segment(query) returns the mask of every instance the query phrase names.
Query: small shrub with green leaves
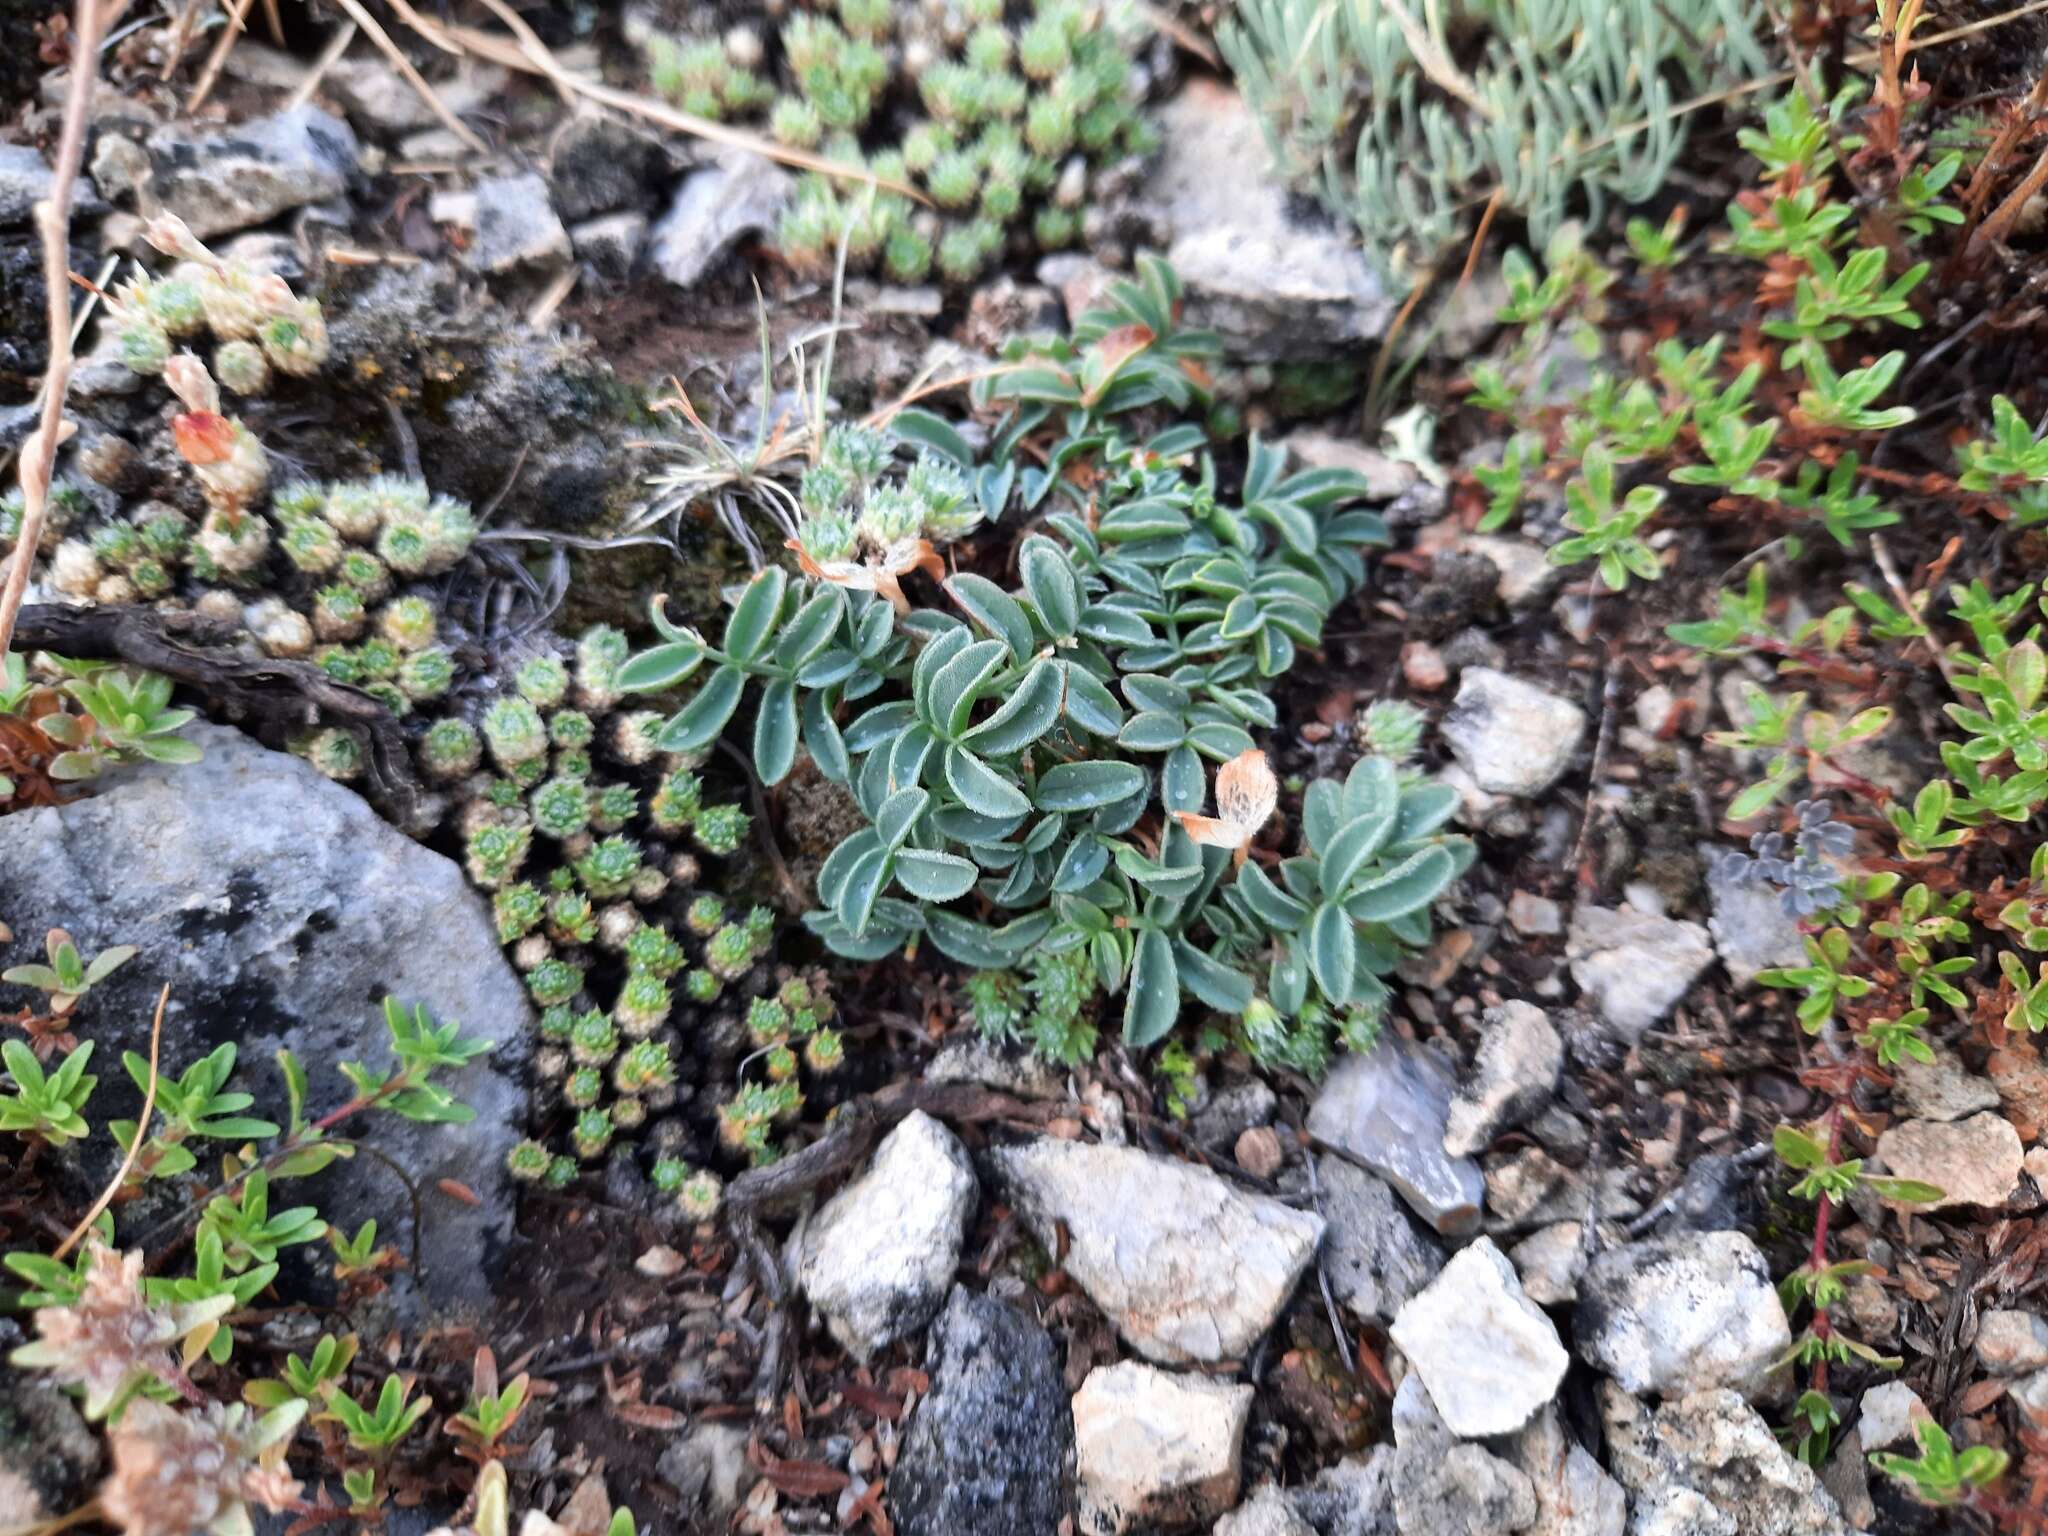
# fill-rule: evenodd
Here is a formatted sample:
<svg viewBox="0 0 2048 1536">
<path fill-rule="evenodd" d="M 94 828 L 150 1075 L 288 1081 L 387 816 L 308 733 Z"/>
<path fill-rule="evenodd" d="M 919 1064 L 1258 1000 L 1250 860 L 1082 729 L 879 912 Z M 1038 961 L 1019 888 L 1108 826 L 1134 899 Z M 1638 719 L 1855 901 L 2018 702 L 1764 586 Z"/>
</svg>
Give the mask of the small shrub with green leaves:
<svg viewBox="0 0 2048 1536">
<path fill-rule="evenodd" d="M 664 750 L 703 750 L 753 693 L 753 765 L 766 784 L 783 780 L 802 745 L 827 777 L 848 786 L 869 822 L 825 860 L 808 924 L 834 952 L 869 960 L 921 941 L 966 966 L 1003 971 L 1044 955 L 1085 955 L 1088 989 L 1122 995 L 1124 1038 L 1141 1046 L 1163 1038 L 1188 1002 L 1240 1016 L 1261 998 L 1291 1019 L 1311 1005 L 1358 1030 L 1385 998 L 1381 977 L 1428 936 L 1428 908 L 1471 859 L 1469 845 L 1442 832 L 1456 800 L 1450 788 L 1405 782 L 1384 759 L 1308 788 L 1303 844 L 1272 876 L 1245 855 L 1277 804 L 1278 786 L 1249 732 L 1277 724 L 1266 681 L 1284 672 L 1363 577 L 1365 551 L 1387 538 L 1378 517 L 1348 508 L 1363 488 L 1342 472 L 1287 472 L 1282 454 L 1254 440 L 1240 495 L 1222 497 L 1196 427 L 1169 427 L 1142 445 L 1122 437 L 1124 412 L 1198 400 L 1188 362 L 1212 353 L 1214 339 L 1177 330 L 1173 274 L 1153 262 L 1062 342 L 999 382 L 1020 405 L 997 437 L 997 473 L 980 472 L 944 423 L 915 417 L 908 428 L 953 484 L 975 487 L 976 519 L 1000 516 L 1014 496 L 1043 521 L 1016 544 L 1016 586 L 962 569 L 918 605 L 901 588 L 929 548 L 929 508 L 869 494 L 853 518 L 811 510 L 848 494 L 807 491 L 798 583 L 771 566 L 743 589 L 717 642 L 654 615 L 663 642 L 619 668 L 622 690 L 666 689 L 702 673 L 696 692 L 658 731 Z M 1015 473 L 1010 445 L 1064 417 L 1065 438 L 1047 469 Z M 1092 519 L 1061 466 L 1097 454 L 1106 471 L 1091 487 Z M 706 962 L 716 974 L 739 942 L 719 931 Z M 1047 1031 L 1075 1047 L 1078 1011 Z M 863 468 L 876 475 L 890 450 L 879 442 Z M 1217 815 L 1206 815 L 1214 763 Z"/>
<path fill-rule="evenodd" d="M 878 270 L 896 283 L 969 282 L 993 261 L 1013 232 L 1026 232 L 1043 249 L 1071 244 L 1079 232 L 1091 174 L 1117 159 L 1150 149 L 1152 132 L 1139 114 L 1131 52 L 1143 37 L 1143 18 L 1128 4 L 1084 5 L 1078 0 L 1031 0 L 1028 6 L 988 5 L 964 27 L 934 6 L 840 0 L 835 11 L 794 9 L 782 20 L 766 73 L 754 67 L 761 40 L 745 29 L 723 41 L 655 36 L 647 44 L 650 77 L 658 93 L 697 116 L 761 127 L 783 143 L 924 194 L 931 207 L 858 177 L 805 173 L 775 233 L 780 252 L 799 270 L 822 276 L 832 270 L 842 247 L 852 270 Z"/>
</svg>

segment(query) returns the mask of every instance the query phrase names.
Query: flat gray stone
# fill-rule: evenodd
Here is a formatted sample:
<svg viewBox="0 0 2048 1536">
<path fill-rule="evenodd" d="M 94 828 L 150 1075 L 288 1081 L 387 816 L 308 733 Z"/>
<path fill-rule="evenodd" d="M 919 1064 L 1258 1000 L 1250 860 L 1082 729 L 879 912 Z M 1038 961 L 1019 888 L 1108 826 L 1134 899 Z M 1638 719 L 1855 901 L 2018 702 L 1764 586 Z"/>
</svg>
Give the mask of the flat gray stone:
<svg viewBox="0 0 2048 1536">
<path fill-rule="evenodd" d="M 4 964 L 39 958 L 45 929 L 64 926 L 88 955 L 121 943 L 140 952 L 91 992 L 80 1013 L 103 1065 L 91 1112 L 95 1125 L 138 1113 L 140 1096 L 117 1066 L 123 1049 L 145 1056 L 158 988 L 170 984 L 160 1061 L 174 1075 L 226 1040 L 239 1046 L 235 1085 L 257 1095 L 255 1112 L 279 1120 L 286 1102 L 273 1054 L 288 1046 L 310 1075 L 309 1115 L 316 1118 L 350 1097 L 336 1064 L 355 1059 L 381 1071 L 392 1063 L 380 1006 L 387 995 L 493 1043 L 493 1052 L 445 1075 L 446 1087 L 476 1112 L 469 1125 L 430 1125 L 384 1115 L 352 1128 L 417 1182 L 425 1212 L 419 1271 L 393 1280 L 401 1299 L 417 1285 L 433 1305 L 487 1303 L 511 1233 L 517 1196 L 503 1160 L 522 1133 L 528 1107 L 522 1072 L 533 1022 L 524 987 L 501 953 L 487 908 L 455 864 L 390 827 L 354 792 L 232 730 L 197 722 L 184 732 L 205 751 L 199 764 L 118 769 L 76 803 L 0 817 L 0 884 L 15 937 Z M 324 1217 L 350 1231 L 374 1217 L 382 1240 L 406 1252 L 412 1240 L 410 1202 L 383 1161 L 366 1156 L 339 1161 L 302 1186 Z M 476 1194 L 474 1206 L 441 1192 L 440 1181 L 456 1181 Z M 113 1168 L 84 1167 L 95 1190 Z"/>
<path fill-rule="evenodd" d="M 569 234 L 550 203 L 547 182 L 536 172 L 484 180 L 475 186 L 475 234 L 464 254 L 465 265 L 485 275 L 499 275 L 525 268 L 554 268 L 567 264 L 573 252 Z"/>
<path fill-rule="evenodd" d="M 652 268 L 677 287 L 693 287 L 743 235 L 772 230 L 794 190 L 795 180 L 777 164 L 747 151 L 728 151 L 713 164 L 690 173 L 680 185 L 670 205 L 654 225 L 649 238 L 648 259 Z"/>
<path fill-rule="evenodd" d="M 1470 1158 L 1453 1158 L 1442 1150 L 1454 1082 L 1450 1069 L 1433 1050 L 1388 1032 L 1369 1052 L 1344 1056 L 1319 1090 L 1307 1120 L 1310 1136 L 1351 1156 L 1391 1185 L 1432 1228 L 1445 1236 L 1463 1236 L 1478 1229 L 1485 1186 L 1478 1164 Z"/>
<path fill-rule="evenodd" d="M 1565 948 L 1573 979 L 1592 1001 L 1616 1038 L 1631 1046 L 1671 1011 L 1715 958 L 1707 930 L 1696 923 L 1644 912 L 1628 906 L 1613 909 L 1581 904 L 1573 914 Z"/>
<path fill-rule="evenodd" d="M 29 223 L 35 203 L 49 196 L 54 184 L 54 173 L 39 151 L 27 145 L 0 144 L 0 228 Z"/>
<path fill-rule="evenodd" d="M 1315 1160 L 1323 1214 L 1328 1224 L 1323 1249 L 1323 1265 L 1335 1298 L 1363 1321 L 1390 1322 L 1401 1306 L 1436 1277 L 1449 1256 L 1434 1234 L 1413 1216 L 1384 1181 L 1340 1157 L 1324 1154 Z"/>
<path fill-rule="evenodd" d="M 202 239 L 263 223 L 286 211 L 344 193 L 357 170 L 359 151 L 356 138 L 346 123 L 309 104 L 271 117 L 252 119 L 212 133 L 181 123 L 166 124 L 149 135 L 150 176 L 138 190 L 143 215 L 175 213 Z"/>
<path fill-rule="evenodd" d="M 1926 1064 L 1908 1056 L 1892 1068 L 1894 1110 L 1902 1117 L 1934 1121 L 1953 1122 L 1983 1111 L 1999 1109 L 2001 1102 L 1997 1087 L 1989 1078 L 1969 1072 L 1954 1053 L 1942 1047 L 1934 1047 L 1935 1061 Z"/>
<path fill-rule="evenodd" d="M 1383 334 L 1397 306 L 1368 264 L 1352 232 L 1330 221 L 1301 219 L 1282 180 L 1274 173 L 1258 122 L 1235 90 L 1221 83 L 1192 78 L 1159 112 L 1162 155 L 1143 186 L 1167 233 L 1167 257 L 1186 287 L 1190 323 L 1215 328 L 1234 357 L 1278 360 L 1341 355 Z"/>
<path fill-rule="evenodd" d="M 1720 851 L 1715 845 L 1701 844 L 1711 914 L 1708 924 L 1715 949 L 1732 979 L 1739 987 L 1751 985 L 1759 971 L 1770 968 L 1803 965 L 1806 959 L 1798 919 L 1784 909 L 1776 889 L 1760 884 L 1746 884 L 1735 879 L 1729 865 L 1713 855 Z"/>
<path fill-rule="evenodd" d="M 1048 1333 L 1025 1310 L 956 1285 L 931 1332 L 927 1365 L 932 1387 L 911 1418 L 887 1492 L 901 1536 L 1059 1536 L 1076 1502 L 1074 1426 L 1057 1347 Z"/>
<path fill-rule="evenodd" d="M 1537 1506 L 1536 1519 L 1526 1528 L 1527 1536 L 1622 1536 L 1626 1518 L 1626 1496 L 1621 1486 L 1603 1470 L 1595 1456 L 1568 1436 L 1555 1405 L 1547 1406 L 1506 1446 L 1505 1457 L 1530 1479 Z"/>
</svg>

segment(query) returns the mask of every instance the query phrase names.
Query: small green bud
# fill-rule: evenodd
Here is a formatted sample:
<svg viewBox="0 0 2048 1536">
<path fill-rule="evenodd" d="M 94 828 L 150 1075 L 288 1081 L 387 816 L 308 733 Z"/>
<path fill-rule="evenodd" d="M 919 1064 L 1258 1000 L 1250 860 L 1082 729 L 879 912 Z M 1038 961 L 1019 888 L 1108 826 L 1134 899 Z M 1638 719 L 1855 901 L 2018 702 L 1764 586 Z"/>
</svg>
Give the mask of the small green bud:
<svg viewBox="0 0 2048 1536">
<path fill-rule="evenodd" d="M 560 703 L 566 695 L 569 684 L 568 668 L 553 654 L 541 654 L 531 658 L 520 667 L 515 676 L 515 687 L 520 695 L 539 708 L 549 709 Z"/>
<path fill-rule="evenodd" d="M 506 1166 L 512 1177 L 522 1182 L 536 1182 L 545 1176 L 551 1164 L 551 1156 L 540 1142 L 529 1139 L 518 1142 L 506 1157 Z"/>
</svg>

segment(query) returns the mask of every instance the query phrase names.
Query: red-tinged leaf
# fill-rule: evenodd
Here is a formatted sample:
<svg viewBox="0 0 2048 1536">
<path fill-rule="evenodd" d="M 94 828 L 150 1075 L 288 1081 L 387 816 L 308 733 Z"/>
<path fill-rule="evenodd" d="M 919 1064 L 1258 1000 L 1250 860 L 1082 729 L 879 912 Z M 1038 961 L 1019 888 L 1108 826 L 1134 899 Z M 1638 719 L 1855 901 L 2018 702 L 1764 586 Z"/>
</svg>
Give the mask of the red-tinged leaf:
<svg viewBox="0 0 2048 1536">
<path fill-rule="evenodd" d="M 458 1201 L 473 1208 L 480 1208 L 484 1203 L 481 1197 L 466 1185 L 454 1179 L 446 1178 L 437 1180 L 436 1186 L 441 1192 Z"/>
<path fill-rule="evenodd" d="M 2006 1394 L 2009 1384 L 2005 1379 L 1990 1378 L 1976 1383 L 1964 1392 L 1959 1402 L 1959 1411 L 1965 1415 L 1974 1415 L 1989 1407 Z"/>
<path fill-rule="evenodd" d="M 634 1402 L 614 1406 L 614 1412 L 619 1419 L 635 1427 L 665 1432 L 674 1432 L 686 1428 L 690 1421 L 689 1416 L 683 1412 L 658 1405 Z"/>
<path fill-rule="evenodd" d="M 860 1410 L 877 1418 L 894 1424 L 904 1413 L 904 1403 L 901 1397 L 894 1397 L 878 1388 L 857 1382 L 846 1382 L 840 1388 L 847 1400 Z"/>
<path fill-rule="evenodd" d="M 814 1498 L 837 1494 L 850 1485 L 849 1474 L 821 1462 L 783 1460 L 763 1451 L 758 1464 L 764 1476 L 780 1492 L 791 1497 Z"/>
<path fill-rule="evenodd" d="M 896 1396 L 903 1397 L 913 1393 L 921 1397 L 928 1393 L 930 1388 L 930 1379 L 927 1373 L 915 1367 L 903 1366 L 891 1370 L 886 1377 L 887 1389 Z"/>
<path fill-rule="evenodd" d="M 222 463 L 230 457 L 235 443 L 235 425 L 224 416 L 211 412 L 186 412 L 174 416 L 172 424 L 175 444 L 181 456 L 196 467 Z"/>
<path fill-rule="evenodd" d="M 875 1536 L 894 1536 L 893 1524 L 888 1517 L 882 1501 L 887 1482 L 885 1478 L 870 1482 L 849 1509 L 842 1523 L 842 1528 L 849 1527 L 856 1518 L 865 1518 Z"/>
</svg>

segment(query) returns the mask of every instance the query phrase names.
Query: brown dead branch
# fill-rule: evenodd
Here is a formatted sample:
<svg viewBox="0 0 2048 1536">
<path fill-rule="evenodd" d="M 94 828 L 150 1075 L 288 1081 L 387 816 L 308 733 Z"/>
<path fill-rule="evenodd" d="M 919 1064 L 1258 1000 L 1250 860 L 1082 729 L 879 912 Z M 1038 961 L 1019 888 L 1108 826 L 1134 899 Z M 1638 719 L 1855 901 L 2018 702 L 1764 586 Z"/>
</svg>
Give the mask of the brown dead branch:
<svg viewBox="0 0 2048 1536">
<path fill-rule="evenodd" d="M 48 320 L 48 359 L 39 421 L 23 445 L 18 473 L 25 504 L 19 534 L 0 597 L 0 657 L 7 653 L 47 514 L 48 498 L 58 448 L 70 432 L 63 416 L 73 359 L 70 296 L 69 231 L 72 199 L 83 156 L 91 100 L 97 80 L 99 43 L 108 21 L 117 17 L 126 0 L 104 11 L 99 0 L 78 0 L 73 25 L 72 74 L 49 197 L 37 203 L 33 213 L 41 237 Z"/>
<path fill-rule="evenodd" d="M 410 822 L 419 788 L 398 722 L 382 704 L 359 689 L 337 682 L 315 665 L 223 649 L 247 637 L 238 627 L 199 615 L 120 605 L 79 608 L 35 604 L 21 610 L 16 638 L 23 649 L 43 649 L 71 658 L 116 661 L 157 672 L 200 693 L 230 718 L 258 722 L 285 734 L 302 731 L 326 719 L 342 726 L 366 742 L 365 760 L 374 786 L 388 798 L 401 820 Z"/>
</svg>

